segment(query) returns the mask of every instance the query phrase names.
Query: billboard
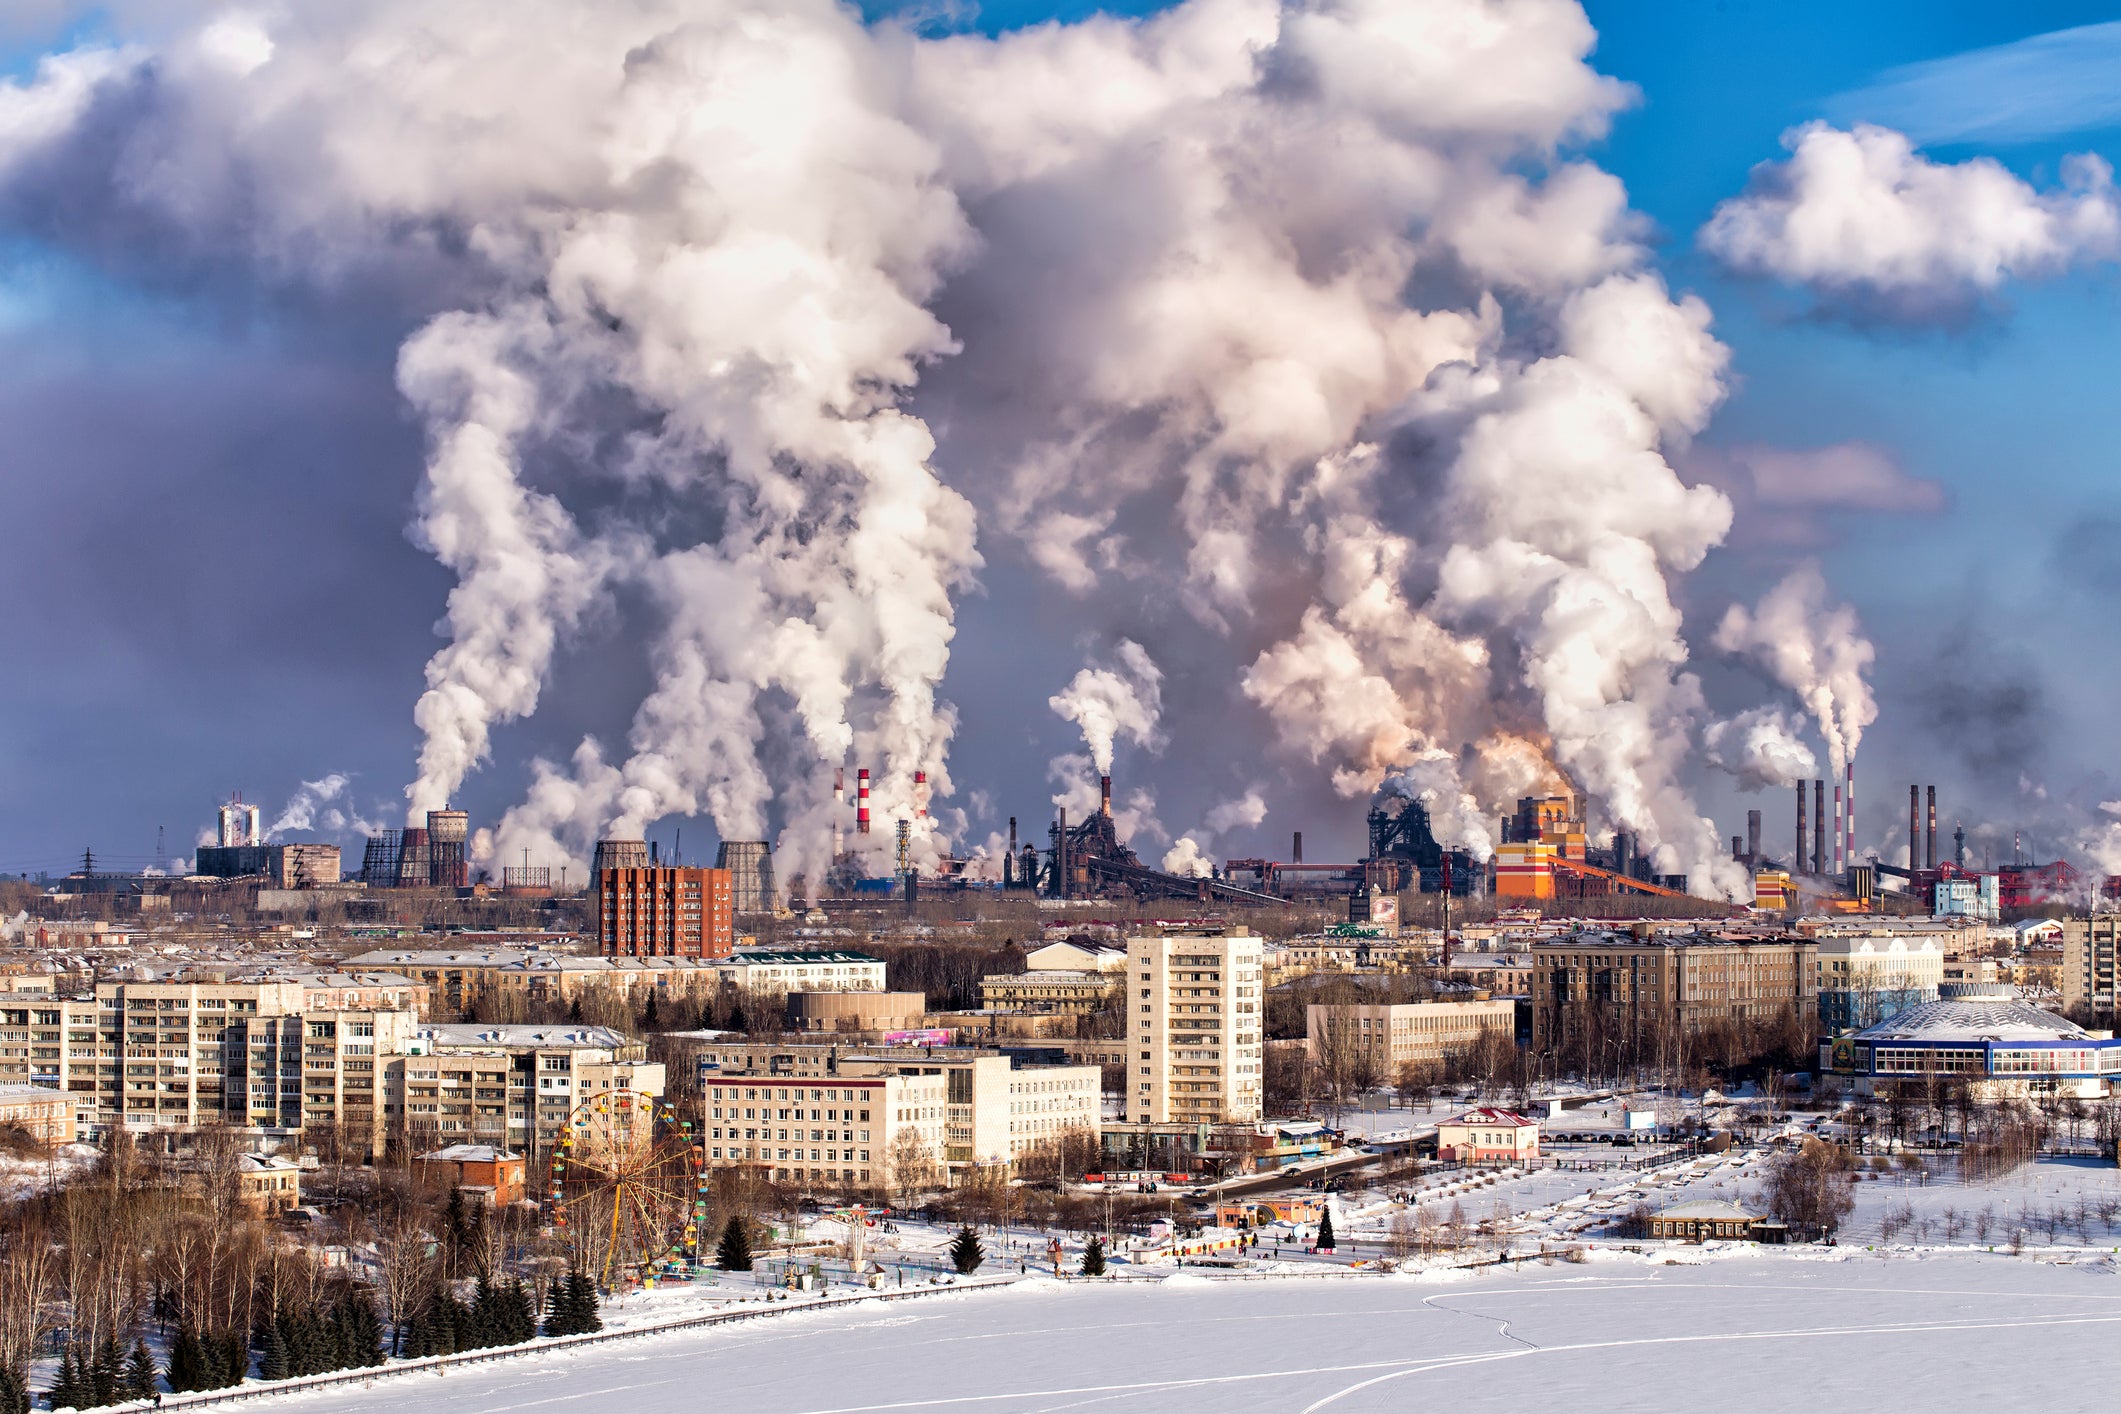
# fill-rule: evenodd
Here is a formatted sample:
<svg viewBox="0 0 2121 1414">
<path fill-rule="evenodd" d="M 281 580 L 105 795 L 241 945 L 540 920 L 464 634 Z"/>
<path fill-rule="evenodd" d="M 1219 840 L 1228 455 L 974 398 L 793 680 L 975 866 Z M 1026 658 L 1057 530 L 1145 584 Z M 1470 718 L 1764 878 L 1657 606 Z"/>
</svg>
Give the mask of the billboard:
<svg viewBox="0 0 2121 1414">
<path fill-rule="evenodd" d="M 882 1038 L 885 1045 L 929 1046 L 948 1046 L 954 1043 L 954 1030 L 942 1028 L 885 1031 Z"/>
</svg>

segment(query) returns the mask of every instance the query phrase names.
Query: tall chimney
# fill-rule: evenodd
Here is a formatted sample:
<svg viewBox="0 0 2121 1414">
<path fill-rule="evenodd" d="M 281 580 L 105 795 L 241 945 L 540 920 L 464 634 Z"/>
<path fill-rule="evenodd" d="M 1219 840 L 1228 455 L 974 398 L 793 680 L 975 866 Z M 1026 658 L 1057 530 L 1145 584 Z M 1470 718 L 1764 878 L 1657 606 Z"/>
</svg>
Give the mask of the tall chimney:
<svg viewBox="0 0 2121 1414">
<path fill-rule="evenodd" d="M 1100 795 L 1101 799 L 1100 812 L 1109 818 L 1111 814 L 1111 779 L 1110 774 L 1100 775 Z"/>
<path fill-rule="evenodd" d="M 870 770 L 864 767 L 857 770 L 857 833 L 865 836 L 870 833 Z"/>
<path fill-rule="evenodd" d="M 926 818 L 929 795 L 927 780 L 927 774 L 923 769 L 914 772 L 913 783 L 914 805 L 916 818 Z"/>
<path fill-rule="evenodd" d="M 1844 867 L 1853 868 L 1856 863 L 1853 758 L 1845 764 L 1846 802 L 1844 851 Z"/>
<path fill-rule="evenodd" d="M 1816 823 L 1813 840 L 1812 871 L 1815 875 L 1823 874 L 1828 819 L 1825 807 L 1825 784 L 1823 779 L 1815 779 L 1813 786 L 1814 819 Z"/>
<path fill-rule="evenodd" d="M 1013 816 L 1008 818 L 1008 845 L 1003 864 L 1003 884 L 1005 888 L 1011 886 L 1014 881 L 1012 876 L 1015 869 L 1018 850 L 1017 818 Z"/>
<path fill-rule="evenodd" d="M 1926 868 L 1934 872 L 1937 866 L 1936 848 L 1937 844 L 1936 800 L 1936 788 L 1931 784 L 1927 789 Z"/>
<path fill-rule="evenodd" d="M 1837 779 L 1833 787 L 1833 837 L 1830 861 L 1832 873 L 1839 874 L 1842 870 L 1842 854 L 1844 830 L 1842 783 Z"/>
<path fill-rule="evenodd" d="M 1796 810 L 1796 834 L 1793 872 L 1801 874 L 1807 871 L 1809 861 L 1807 851 L 1808 822 L 1807 817 L 1807 794 L 1806 783 L 1800 779 L 1795 786 Z"/>
<path fill-rule="evenodd" d="M 1059 827 L 1054 854 L 1054 862 L 1056 882 L 1053 892 L 1056 897 L 1065 898 L 1069 895 L 1068 836 L 1066 811 L 1064 806 L 1059 808 Z"/>
<path fill-rule="evenodd" d="M 1757 868 L 1760 861 L 1760 848 L 1762 828 L 1762 815 L 1759 809 L 1750 809 L 1747 814 L 1747 846 L 1746 857 L 1748 865 Z"/>
<path fill-rule="evenodd" d="M 1301 831 L 1294 831 L 1292 845 L 1292 862 L 1300 865 L 1303 861 L 1303 837 Z"/>
<path fill-rule="evenodd" d="M 1921 868 L 1920 805 L 1920 786 L 1911 784 L 1910 788 L 1908 824 L 1910 853 L 1908 866 L 1911 872 Z"/>
<path fill-rule="evenodd" d="M 1731 846 L 1730 857 L 1735 861 L 1742 861 L 1744 857 L 1744 843 L 1742 835 L 1730 835 Z"/>
</svg>

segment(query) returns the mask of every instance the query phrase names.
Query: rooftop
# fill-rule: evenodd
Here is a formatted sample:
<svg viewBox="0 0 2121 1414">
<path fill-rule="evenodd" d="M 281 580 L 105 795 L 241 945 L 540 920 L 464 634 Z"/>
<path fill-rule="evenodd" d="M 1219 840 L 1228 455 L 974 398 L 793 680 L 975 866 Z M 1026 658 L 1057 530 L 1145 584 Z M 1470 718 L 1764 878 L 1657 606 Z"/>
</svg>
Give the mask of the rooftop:
<svg viewBox="0 0 2121 1414">
<path fill-rule="evenodd" d="M 483 1163 L 518 1160 L 520 1156 L 506 1149 L 490 1145 L 474 1144 L 456 1144 L 418 1156 L 423 1161 Z"/>
<path fill-rule="evenodd" d="M 1738 1204 L 1716 1200 L 1698 1199 L 1679 1203 L 1657 1210 L 1657 1216 L 1661 1218 L 1687 1220 L 1724 1220 L 1757 1221 L 1761 1215 Z"/>
<path fill-rule="evenodd" d="M 1869 1041 L 2052 1041 L 2091 1040 L 2089 1033 L 2066 1019 L 2019 999 L 1954 999 L 1922 1003 L 1857 1033 L 1857 1039 Z"/>
<path fill-rule="evenodd" d="M 626 1036 L 609 1028 L 581 1025 L 550 1026 L 521 1024 L 438 1023 L 420 1026 L 414 1035 L 442 1046 L 461 1047 L 493 1045 L 550 1048 L 582 1048 L 617 1049 L 631 1044 Z"/>
</svg>

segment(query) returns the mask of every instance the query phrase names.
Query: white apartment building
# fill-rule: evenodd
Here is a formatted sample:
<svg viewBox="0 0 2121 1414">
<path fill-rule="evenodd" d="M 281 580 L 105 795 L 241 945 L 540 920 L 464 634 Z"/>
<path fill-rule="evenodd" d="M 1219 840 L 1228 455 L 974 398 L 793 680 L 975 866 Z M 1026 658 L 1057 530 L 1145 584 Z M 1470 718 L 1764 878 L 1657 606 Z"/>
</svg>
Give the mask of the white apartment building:
<svg viewBox="0 0 2121 1414">
<path fill-rule="evenodd" d="M 1920 1004 L 1938 1000 L 1940 985 L 1945 981 L 1946 955 L 1938 934 L 1898 930 L 1892 933 L 1845 933 L 1820 936 L 1816 953 L 1818 1018 L 1829 1033 L 1869 1027 Z"/>
<path fill-rule="evenodd" d="M 942 1073 L 806 1077 L 715 1074 L 702 1088 L 706 1115 L 702 1146 L 705 1168 L 752 1167 L 779 1183 L 894 1189 L 906 1185 L 923 1186 L 942 1174 L 948 1081 Z"/>
<path fill-rule="evenodd" d="M 1222 935 L 1169 934 L 1129 938 L 1126 990 L 1128 1021 L 1127 1081 L 1124 1117 L 1133 1122 L 1249 1123 L 1261 1117 L 1263 1074 L 1262 1018 L 1263 940 L 1238 927 Z"/>
</svg>

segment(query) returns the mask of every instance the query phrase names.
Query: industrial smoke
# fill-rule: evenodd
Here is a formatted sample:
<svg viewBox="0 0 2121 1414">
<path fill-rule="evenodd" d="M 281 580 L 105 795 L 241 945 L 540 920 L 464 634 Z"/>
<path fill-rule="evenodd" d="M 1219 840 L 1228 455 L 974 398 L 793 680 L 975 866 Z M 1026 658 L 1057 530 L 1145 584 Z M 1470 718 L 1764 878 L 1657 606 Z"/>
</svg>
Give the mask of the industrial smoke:
<svg viewBox="0 0 2121 1414">
<path fill-rule="evenodd" d="M 455 577 L 414 714 L 422 739 L 407 815 L 441 807 L 494 752 L 495 731 L 536 711 L 574 643 L 644 609 L 649 682 L 622 744 L 584 739 L 566 761 L 544 761 L 485 847 L 555 865 L 670 814 L 707 814 L 724 839 L 778 839 L 785 873 L 818 867 L 844 820 L 833 772 L 870 765 L 878 817 L 909 820 L 920 860 L 946 843 L 914 784 L 949 798 L 955 603 L 993 554 L 1018 555 L 1101 626 L 1146 606 L 1160 633 L 1187 635 L 1208 691 L 1253 705 L 1284 752 L 1356 798 L 1389 781 L 1475 852 L 1514 779 L 1567 777 L 1658 863 L 1708 893 L 1745 884 L 1680 778 L 1705 711 L 1671 589 L 1730 529 L 1730 502 L 1670 464 L 1724 396 L 1726 356 L 1701 300 L 1665 288 L 1619 181 L 1580 156 L 1634 93 L 1588 64 L 1596 33 L 1568 0 L 1190 0 L 1146 21 L 1100 16 L 1000 35 L 926 37 L 826 0 L 647 0 L 621 7 L 354 0 L 339 5 L 167 16 L 124 46 L 83 45 L 0 90 L 0 204 L 50 214 L 44 238 L 97 253 L 132 242 L 142 259 L 243 266 L 268 285 L 374 289 L 409 318 L 396 380 L 427 435 L 413 534 Z M 1763 663 L 1815 713 L 1838 764 L 1872 716 L 1852 614 L 1820 615 L 1816 570 L 1726 620 L 1717 644 Z M 1089 751 L 1067 788 L 1108 772 L 1117 740 L 1153 745 L 1162 708 L 1158 636 L 1143 629 L 1052 697 Z"/>
</svg>

